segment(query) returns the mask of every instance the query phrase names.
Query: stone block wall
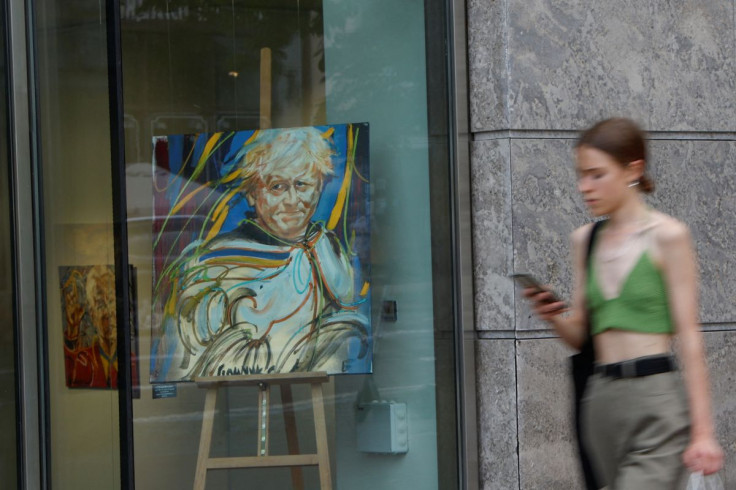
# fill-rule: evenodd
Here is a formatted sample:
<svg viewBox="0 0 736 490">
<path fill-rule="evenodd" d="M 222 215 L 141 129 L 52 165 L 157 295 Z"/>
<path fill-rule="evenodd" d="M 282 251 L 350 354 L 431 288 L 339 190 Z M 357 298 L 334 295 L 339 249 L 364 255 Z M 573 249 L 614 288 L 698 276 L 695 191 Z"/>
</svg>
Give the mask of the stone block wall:
<svg viewBox="0 0 736 490">
<path fill-rule="evenodd" d="M 514 271 L 531 271 L 567 297 L 570 293 L 569 233 L 589 219 L 575 188 L 573 147 L 578 131 L 604 117 L 627 116 L 637 120 L 650 134 L 650 168 L 657 187 L 649 203 L 691 225 L 699 259 L 701 278 L 701 318 L 705 335 L 718 435 L 728 457 L 723 478 L 727 488 L 736 488 L 736 321 L 736 0 L 619 0 L 467 0 L 472 145 L 471 150 L 475 300 L 477 338 L 480 477 L 483 490 L 581 488 L 571 428 L 567 350 L 548 327 L 534 318 L 507 276 Z"/>
</svg>

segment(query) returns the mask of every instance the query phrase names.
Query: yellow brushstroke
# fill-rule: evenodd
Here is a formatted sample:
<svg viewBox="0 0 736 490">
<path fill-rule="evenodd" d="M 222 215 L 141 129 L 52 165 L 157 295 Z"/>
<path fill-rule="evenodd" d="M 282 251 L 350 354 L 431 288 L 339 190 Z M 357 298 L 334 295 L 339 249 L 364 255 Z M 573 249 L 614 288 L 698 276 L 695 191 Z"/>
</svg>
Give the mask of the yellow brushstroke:
<svg viewBox="0 0 736 490">
<path fill-rule="evenodd" d="M 208 241 L 212 238 L 217 235 L 222 227 L 228 214 L 229 208 L 227 205 L 221 211 L 219 217 L 218 215 L 217 220 L 206 236 L 205 240 Z"/>
<path fill-rule="evenodd" d="M 172 215 L 175 214 L 189 201 L 198 193 L 203 189 L 207 188 L 206 186 L 202 186 L 188 194 L 177 203 L 172 209 L 170 214 Z"/>
<path fill-rule="evenodd" d="M 238 191 L 240 189 L 236 188 L 228 192 L 225 196 L 220 202 L 215 209 L 213 213 L 212 221 L 217 221 L 227 204 Z"/>
<path fill-rule="evenodd" d="M 243 145 L 244 146 L 246 146 L 252 143 L 260 132 L 260 130 L 255 130 L 253 133 Z"/>
<path fill-rule="evenodd" d="M 322 137 L 326 139 L 330 138 L 334 133 L 334 127 L 330 127 L 328 130 L 323 133 L 322 132 Z"/>
<path fill-rule="evenodd" d="M 211 155 L 214 148 L 223 133 L 219 132 L 212 135 L 206 144 L 203 152 L 199 159 L 196 167 L 191 177 L 191 181 L 192 180 L 196 179 L 203 169 L 207 161 Z"/>
<path fill-rule="evenodd" d="M 368 292 L 370 288 L 370 283 L 366 281 L 364 283 L 360 292 L 360 296 L 365 296 Z"/>
<path fill-rule="evenodd" d="M 225 177 L 221 182 L 222 184 L 228 183 L 234 180 L 241 174 L 241 168 L 237 168 Z M 252 143 L 260 132 L 259 130 L 255 130 L 253 133 L 243 145 L 246 146 Z"/>
<path fill-rule="evenodd" d="M 234 180 L 239 176 L 241 172 L 241 171 L 240 167 L 225 177 L 221 182 L 222 183 L 228 183 Z"/>
<path fill-rule="evenodd" d="M 350 156 L 352 152 L 353 141 L 352 132 L 352 125 L 348 125 L 348 136 L 347 141 L 348 145 L 347 152 L 347 157 L 345 174 L 336 202 L 327 224 L 327 230 L 334 230 L 340 219 L 347 195 L 351 183 L 353 166 Z"/>
<path fill-rule="evenodd" d="M 336 202 L 329 219 L 327 226 L 327 230 L 333 230 L 337 225 L 342 214 L 343 207 L 344 207 L 348 190 L 350 186 L 352 174 L 352 167 L 347 167 L 345 174 Z"/>
<path fill-rule="evenodd" d="M 232 265 L 233 261 L 237 261 L 240 265 L 256 267 L 281 267 L 289 263 L 289 259 L 269 259 L 237 255 L 232 257 L 225 257 L 211 258 L 207 260 L 208 264 L 213 265 Z"/>
<path fill-rule="evenodd" d="M 164 311 L 166 315 L 173 316 L 174 316 L 176 309 L 176 302 L 177 304 L 176 294 L 171 294 L 165 305 Z"/>
</svg>

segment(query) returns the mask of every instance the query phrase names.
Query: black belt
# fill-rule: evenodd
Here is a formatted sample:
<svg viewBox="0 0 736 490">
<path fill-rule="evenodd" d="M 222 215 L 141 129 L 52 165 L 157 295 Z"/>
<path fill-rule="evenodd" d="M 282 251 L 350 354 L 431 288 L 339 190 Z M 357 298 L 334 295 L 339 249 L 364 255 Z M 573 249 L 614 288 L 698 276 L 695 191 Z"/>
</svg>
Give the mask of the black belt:
<svg viewBox="0 0 736 490">
<path fill-rule="evenodd" d="M 676 367 L 675 361 L 671 355 L 664 355 L 660 356 L 656 356 L 633 359 L 622 362 L 595 366 L 595 372 L 604 376 L 611 377 L 615 379 L 646 376 L 674 371 Z"/>
</svg>

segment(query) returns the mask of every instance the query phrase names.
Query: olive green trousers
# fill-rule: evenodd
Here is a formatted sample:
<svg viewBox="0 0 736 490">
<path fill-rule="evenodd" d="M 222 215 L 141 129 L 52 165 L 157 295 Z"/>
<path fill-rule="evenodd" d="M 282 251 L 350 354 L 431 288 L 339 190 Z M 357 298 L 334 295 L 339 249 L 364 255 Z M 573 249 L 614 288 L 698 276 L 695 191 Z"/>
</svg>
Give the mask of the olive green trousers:
<svg viewBox="0 0 736 490">
<path fill-rule="evenodd" d="M 682 455 L 689 441 L 689 411 L 682 380 L 679 372 L 668 372 L 649 376 L 616 379 L 596 374 L 590 378 L 582 404 L 583 441 L 590 455 L 600 484 L 606 485 L 608 490 L 673 490 L 684 488 L 688 474 L 682 462 Z"/>
</svg>

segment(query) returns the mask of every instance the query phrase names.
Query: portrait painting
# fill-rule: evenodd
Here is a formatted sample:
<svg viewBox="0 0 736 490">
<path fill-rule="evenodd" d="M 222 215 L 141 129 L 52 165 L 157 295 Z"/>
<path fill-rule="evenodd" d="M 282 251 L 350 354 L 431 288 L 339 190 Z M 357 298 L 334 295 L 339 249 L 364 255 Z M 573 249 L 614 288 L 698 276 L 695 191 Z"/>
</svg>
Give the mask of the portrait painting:
<svg viewBox="0 0 736 490">
<path fill-rule="evenodd" d="M 59 266 L 62 310 L 64 354 L 66 386 L 70 388 L 98 388 L 117 389 L 118 363 L 115 274 L 113 265 L 86 265 L 84 266 Z M 137 327 L 134 316 L 130 318 L 132 387 L 134 397 L 138 392 Z M 133 268 L 131 268 L 130 294 L 135 294 L 135 277 Z"/>
<path fill-rule="evenodd" d="M 370 282 L 369 127 L 367 123 L 154 137 L 153 144 L 153 265 L 151 382 L 189 381 L 197 377 L 323 371 L 332 374 L 372 372 L 372 333 L 370 317 Z"/>
</svg>

